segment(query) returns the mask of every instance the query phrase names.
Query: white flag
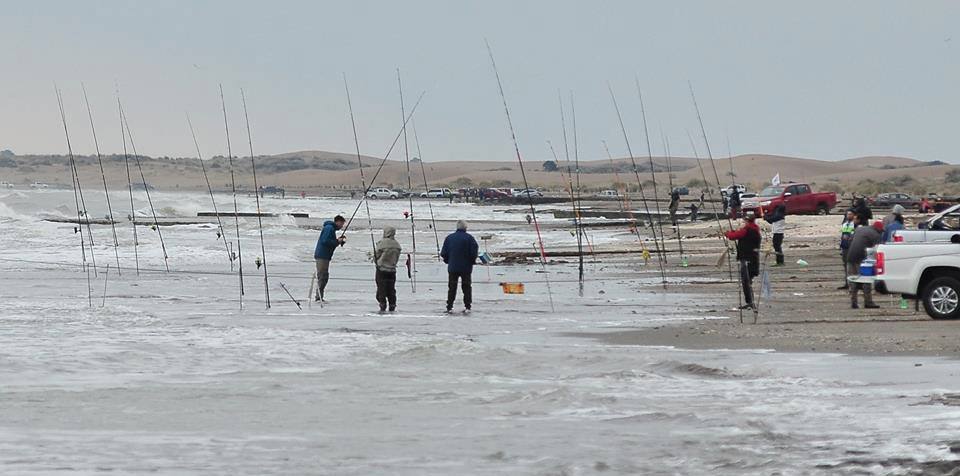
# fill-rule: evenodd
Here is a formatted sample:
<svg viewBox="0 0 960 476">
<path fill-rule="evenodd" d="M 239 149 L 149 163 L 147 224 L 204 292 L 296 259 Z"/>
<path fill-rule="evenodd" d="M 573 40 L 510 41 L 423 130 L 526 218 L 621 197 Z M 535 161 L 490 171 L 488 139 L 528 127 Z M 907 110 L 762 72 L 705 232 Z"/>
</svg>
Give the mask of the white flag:
<svg viewBox="0 0 960 476">
<path fill-rule="evenodd" d="M 777 186 L 781 184 L 780 174 L 778 172 L 772 179 L 771 184 L 775 186 Z"/>
</svg>

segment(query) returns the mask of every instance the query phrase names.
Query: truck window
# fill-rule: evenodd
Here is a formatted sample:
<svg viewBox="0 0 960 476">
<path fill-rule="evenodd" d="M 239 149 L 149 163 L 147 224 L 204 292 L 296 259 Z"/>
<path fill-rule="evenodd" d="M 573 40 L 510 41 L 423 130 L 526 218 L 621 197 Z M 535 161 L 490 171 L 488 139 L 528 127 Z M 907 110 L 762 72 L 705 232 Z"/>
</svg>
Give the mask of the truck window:
<svg viewBox="0 0 960 476">
<path fill-rule="evenodd" d="M 796 194 L 806 194 L 811 193 L 810 187 L 807 185 L 799 185 L 795 186 L 796 190 Z"/>
</svg>

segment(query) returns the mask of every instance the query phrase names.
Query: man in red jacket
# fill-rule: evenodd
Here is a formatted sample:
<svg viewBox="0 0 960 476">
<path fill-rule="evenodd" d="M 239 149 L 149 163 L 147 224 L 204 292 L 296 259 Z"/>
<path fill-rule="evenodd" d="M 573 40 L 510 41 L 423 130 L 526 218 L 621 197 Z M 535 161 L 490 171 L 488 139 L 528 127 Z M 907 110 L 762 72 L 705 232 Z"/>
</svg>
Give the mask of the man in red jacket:
<svg viewBox="0 0 960 476">
<path fill-rule="evenodd" d="M 752 279 L 759 275 L 760 248 L 762 237 L 759 227 L 755 222 L 755 216 L 753 212 L 747 212 L 743 219 L 743 225 L 740 229 L 730 231 L 725 233 L 726 239 L 736 240 L 737 255 L 743 292 L 746 304 L 740 308 L 744 309 L 754 309 L 754 302 L 752 288 Z"/>
</svg>

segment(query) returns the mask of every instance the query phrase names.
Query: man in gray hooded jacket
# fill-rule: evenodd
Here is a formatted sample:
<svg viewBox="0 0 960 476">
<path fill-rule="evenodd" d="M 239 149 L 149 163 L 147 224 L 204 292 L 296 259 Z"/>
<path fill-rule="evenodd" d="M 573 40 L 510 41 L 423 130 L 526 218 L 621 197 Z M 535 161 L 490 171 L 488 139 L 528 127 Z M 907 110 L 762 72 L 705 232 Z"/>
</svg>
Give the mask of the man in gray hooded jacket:
<svg viewBox="0 0 960 476">
<path fill-rule="evenodd" d="M 386 226 L 383 231 L 383 238 L 376 244 L 374 256 L 376 267 L 376 281 L 377 289 L 376 298 L 379 304 L 381 312 L 387 311 L 389 301 L 389 312 L 395 311 L 396 305 L 396 270 L 401 251 L 401 247 L 395 239 L 396 230 L 392 227 Z"/>
</svg>

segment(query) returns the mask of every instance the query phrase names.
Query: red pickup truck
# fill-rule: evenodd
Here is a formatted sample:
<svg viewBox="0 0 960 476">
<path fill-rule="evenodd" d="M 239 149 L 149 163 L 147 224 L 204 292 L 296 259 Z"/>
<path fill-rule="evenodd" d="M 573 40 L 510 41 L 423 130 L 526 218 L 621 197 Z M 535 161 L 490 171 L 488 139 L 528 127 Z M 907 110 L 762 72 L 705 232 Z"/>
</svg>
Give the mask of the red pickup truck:
<svg viewBox="0 0 960 476">
<path fill-rule="evenodd" d="M 753 210 L 759 213 L 761 208 L 763 214 L 770 213 L 777 206 L 782 203 L 786 205 L 787 214 L 813 214 L 826 215 L 837 203 L 836 192 L 813 192 L 808 184 L 800 183 L 788 183 L 766 187 L 757 197 L 745 200 L 741 207 L 745 210 Z"/>
</svg>

